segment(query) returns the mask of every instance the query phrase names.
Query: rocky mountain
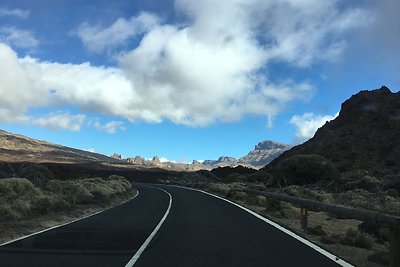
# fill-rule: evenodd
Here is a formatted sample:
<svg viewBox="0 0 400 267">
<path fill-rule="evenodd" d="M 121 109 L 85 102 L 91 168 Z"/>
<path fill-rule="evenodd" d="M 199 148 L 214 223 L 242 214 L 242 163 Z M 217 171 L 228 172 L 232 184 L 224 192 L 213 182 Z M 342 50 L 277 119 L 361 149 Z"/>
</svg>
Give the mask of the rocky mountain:
<svg viewBox="0 0 400 267">
<path fill-rule="evenodd" d="M 300 145 L 294 147 L 282 154 L 267 166 L 266 170 L 272 169 L 285 159 L 296 154 L 316 154 L 324 157 L 330 160 L 341 172 L 358 171 L 364 171 L 371 173 L 377 177 L 382 177 L 388 174 L 398 176 L 400 173 L 400 92 L 394 93 L 384 86 L 379 89 L 368 91 L 362 91 L 354 95 L 342 104 L 339 116 L 318 129 L 313 138 Z"/>
<path fill-rule="evenodd" d="M 222 167 L 226 167 L 245 166 L 253 168 L 258 169 L 263 167 L 269 163 L 285 151 L 289 149 L 289 145 L 266 140 L 258 143 L 255 147 L 254 150 L 250 151 L 247 155 L 237 159 L 233 157 L 229 157 L 223 156 L 216 160 L 204 160 L 203 165 L 209 166 L 213 168 Z"/>
<path fill-rule="evenodd" d="M 235 165 L 238 163 L 238 159 L 237 159 L 233 157 L 222 156 L 215 160 L 205 160 L 202 164 L 207 166 L 216 167 L 234 166 Z"/>
<path fill-rule="evenodd" d="M 139 156 L 137 156 L 133 158 L 127 158 L 127 162 L 133 165 L 135 165 L 139 167 L 156 168 L 171 170 L 176 171 L 195 171 L 204 169 L 211 170 L 212 168 L 194 160 L 191 164 L 182 163 L 168 162 L 163 162 L 158 158 L 160 157 L 155 156 L 150 160 L 143 158 Z"/>
<path fill-rule="evenodd" d="M 250 151 L 247 155 L 239 159 L 238 162 L 239 165 L 248 166 L 258 169 L 263 167 L 268 164 L 276 158 L 285 151 L 289 149 L 289 145 L 275 142 L 267 140 L 267 141 L 260 142 L 256 145 L 254 150 Z"/>
<path fill-rule="evenodd" d="M 34 139 L 20 135 L 14 134 L 1 130 L 0 131 L 0 161 L 13 162 L 51 162 L 74 163 L 97 162 L 105 162 L 112 163 L 121 162 L 116 159 L 100 154 L 67 147 L 47 142 Z"/>
</svg>

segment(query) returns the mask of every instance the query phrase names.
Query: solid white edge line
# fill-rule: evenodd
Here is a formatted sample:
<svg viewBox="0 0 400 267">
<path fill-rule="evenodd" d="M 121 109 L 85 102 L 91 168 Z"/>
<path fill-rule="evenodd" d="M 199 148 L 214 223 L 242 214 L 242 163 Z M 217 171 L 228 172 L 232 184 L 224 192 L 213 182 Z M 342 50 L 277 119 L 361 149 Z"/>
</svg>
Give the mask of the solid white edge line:
<svg viewBox="0 0 400 267">
<path fill-rule="evenodd" d="M 166 185 L 169 186 L 177 187 L 189 190 L 197 191 L 214 197 L 223 200 L 240 208 L 244 210 L 258 218 L 274 227 L 299 241 L 313 249 L 338 264 L 345 267 L 356 267 L 333 254 L 325 250 L 317 245 L 306 239 L 285 228 L 278 224 L 240 205 L 234 202 L 224 198 L 202 190 L 182 186 L 170 185 Z"/>
<path fill-rule="evenodd" d="M 112 208 L 117 207 L 127 202 L 132 200 L 138 196 L 139 194 L 139 190 L 136 189 L 136 195 L 132 198 L 125 201 L 121 203 L 116 206 L 112 206 L 105 209 L 86 216 L 69 222 L 58 225 L 48 228 L 42 230 L 16 239 L 9 241 L 6 242 L 2 244 L 0 244 L 0 247 L 14 242 L 19 241 L 26 238 L 43 233 L 57 228 L 71 224 L 78 221 L 83 220 L 101 213 L 106 211 Z"/>
<path fill-rule="evenodd" d="M 139 249 L 131 259 L 125 266 L 126 267 L 132 267 L 136 262 L 149 244 L 163 224 L 167 217 L 170 211 L 172 204 L 172 197 L 170 193 L 163 189 L 155 187 L 152 187 L 164 192 L 168 194 L 170 199 L 169 200 L 169 205 L 164 215 L 158 224 L 154 229 L 152 232 Z"/>
</svg>

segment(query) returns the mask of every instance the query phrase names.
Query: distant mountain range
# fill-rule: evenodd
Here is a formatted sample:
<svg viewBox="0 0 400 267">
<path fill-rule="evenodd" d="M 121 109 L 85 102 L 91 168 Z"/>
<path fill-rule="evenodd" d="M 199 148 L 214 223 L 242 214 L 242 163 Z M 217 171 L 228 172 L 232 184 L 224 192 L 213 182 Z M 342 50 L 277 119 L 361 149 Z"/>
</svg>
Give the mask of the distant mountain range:
<svg viewBox="0 0 400 267">
<path fill-rule="evenodd" d="M 210 170 L 219 167 L 235 167 L 240 165 L 257 169 L 264 167 L 265 165 L 269 163 L 289 148 L 289 145 L 279 143 L 268 140 L 261 142 L 256 145 L 254 150 L 250 151 L 247 155 L 237 159 L 233 157 L 223 156 L 220 157 L 216 160 L 207 160 L 200 162 L 195 160 L 190 164 L 167 162 L 161 162 L 157 156 L 153 157 L 152 160 L 147 160 L 139 156 L 132 158 L 128 158 L 127 161 L 135 165 L 151 167 L 156 167 L 168 169 L 181 170 L 194 171 L 202 169 Z"/>
<path fill-rule="evenodd" d="M 203 162 L 203 165 L 210 166 L 214 168 L 219 167 L 224 167 L 228 166 L 232 167 L 240 165 L 254 168 L 258 169 L 263 167 L 268 164 L 277 157 L 285 151 L 289 149 L 289 145 L 275 142 L 268 140 L 266 141 L 260 142 L 255 146 L 254 150 L 250 151 L 247 155 L 237 159 L 233 157 L 221 157 L 217 160 L 207 160 Z"/>
<path fill-rule="evenodd" d="M 67 147 L 47 142 L 34 139 L 20 135 L 11 133 L 1 130 L 0 131 L 0 161 L 13 162 L 43 162 L 66 163 L 81 163 L 96 162 L 119 163 L 118 160 L 104 155 Z"/>
<path fill-rule="evenodd" d="M 114 154 L 109 157 L 101 154 L 85 151 L 34 139 L 0 130 L 0 161 L 11 162 L 28 162 L 79 163 L 89 163 L 91 162 L 117 164 L 128 164 L 145 168 L 158 168 L 179 171 L 195 171 L 203 169 L 209 170 L 219 167 L 235 167 L 240 165 L 257 169 L 261 168 L 270 162 L 289 148 L 289 146 L 271 141 L 264 141 L 257 144 L 254 150 L 250 151 L 247 155 L 238 159 L 231 157 L 221 157 L 216 160 L 207 160 L 200 162 L 195 160 L 190 164 L 170 162 L 161 162 L 159 158 L 155 155 L 151 160 L 147 160 L 139 156 L 132 158 L 124 159 L 118 154 Z"/>
</svg>

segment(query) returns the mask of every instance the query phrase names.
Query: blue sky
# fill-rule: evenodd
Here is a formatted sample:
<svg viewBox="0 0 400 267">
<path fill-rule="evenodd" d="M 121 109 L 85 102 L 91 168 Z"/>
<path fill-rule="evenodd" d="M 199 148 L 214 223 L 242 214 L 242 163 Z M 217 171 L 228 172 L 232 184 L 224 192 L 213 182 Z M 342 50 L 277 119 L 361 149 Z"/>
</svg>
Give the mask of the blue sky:
<svg viewBox="0 0 400 267">
<path fill-rule="evenodd" d="M 119 153 L 126 157 L 138 155 L 148 158 L 155 155 L 177 161 L 213 159 L 223 155 L 236 157 L 245 156 L 260 140 L 271 140 L 296 145 L 310 138 L 318 127 L 336 116 L 342 102 L 360 90 L 375 89 L 385 84 L 395 93 L 400 88 L 400 21 L 398 17 L 400 2 L 396 0 L 369 1 L 271 0 L 194 1 L 188 0 L 163 1 L 149 0 L 103 0 L 89 1 L 67 0 L 52 1 L 0 0 L 0 129 L 81 149 L 88 149 L 105 154 Z"/>
</svg>

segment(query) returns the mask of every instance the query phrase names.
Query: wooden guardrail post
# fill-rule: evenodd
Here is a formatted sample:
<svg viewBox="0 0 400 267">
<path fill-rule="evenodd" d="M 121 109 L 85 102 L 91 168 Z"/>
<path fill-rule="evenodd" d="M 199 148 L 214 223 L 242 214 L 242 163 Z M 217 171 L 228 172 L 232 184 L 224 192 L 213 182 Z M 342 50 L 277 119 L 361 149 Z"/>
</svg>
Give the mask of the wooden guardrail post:
<svg viewBox="0 0 400 267">
<path fill-rule="evenodd" d="M 301 222 L 301 228 L 305 231 L 307 231 L 308 223 L 308 209 L 306 208 L 300 208 Z"/>
<path fill-rule="evenodd" d="M 390 267 L 400 267 L 400 230 L 392 229 L 390 229 L 389 244 L 389 257 Z"/>
</svg>

